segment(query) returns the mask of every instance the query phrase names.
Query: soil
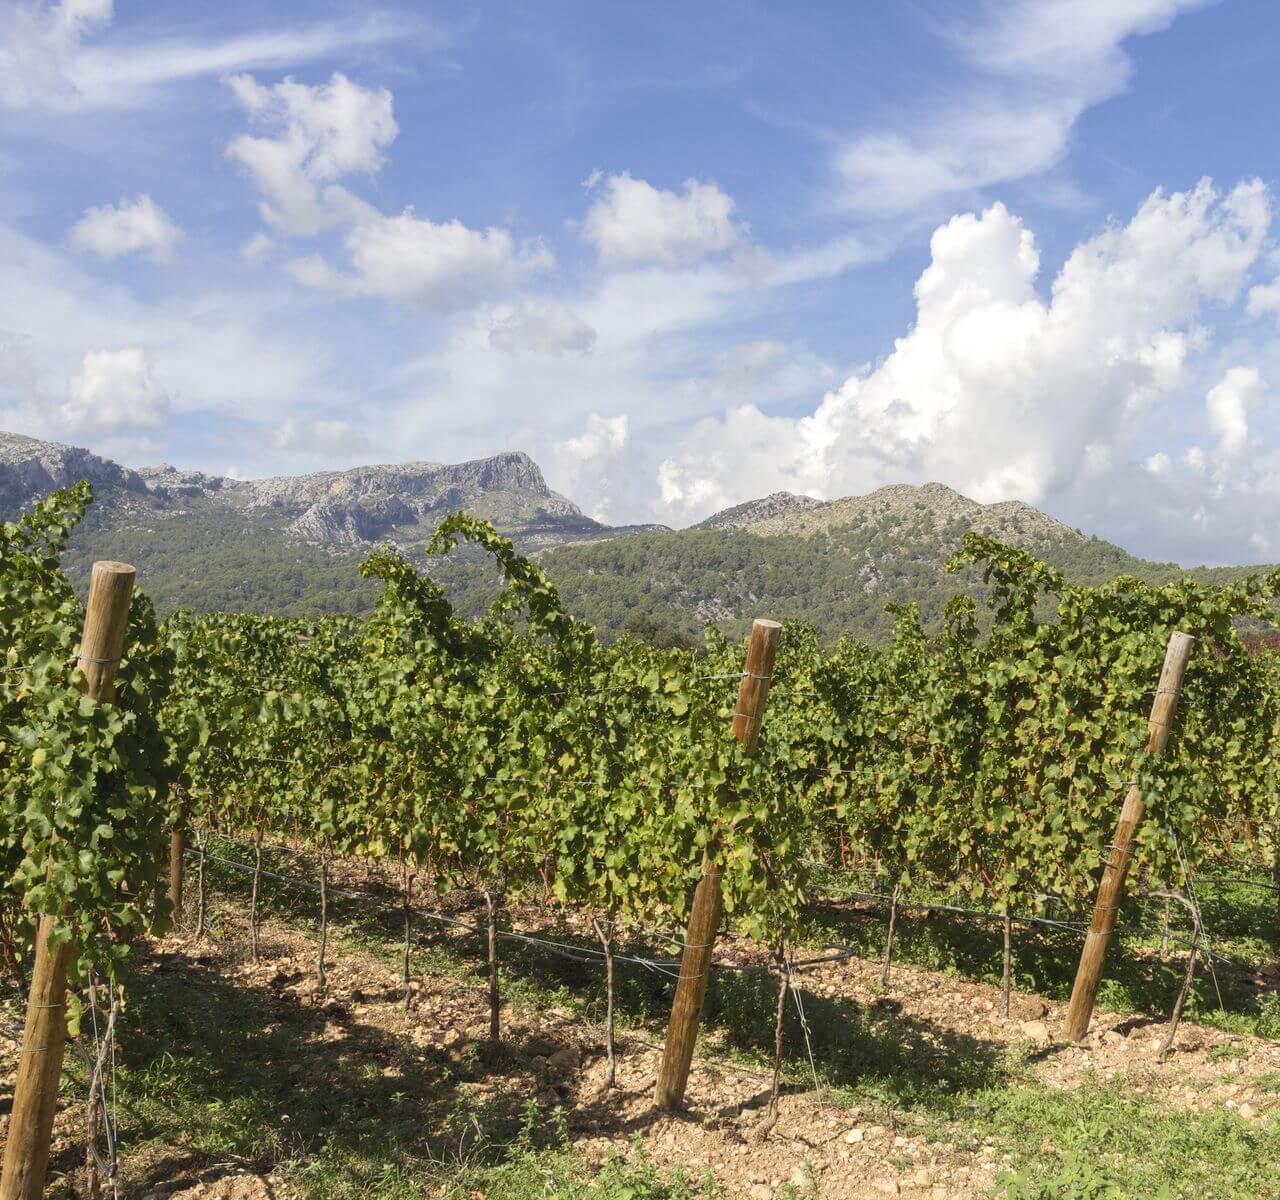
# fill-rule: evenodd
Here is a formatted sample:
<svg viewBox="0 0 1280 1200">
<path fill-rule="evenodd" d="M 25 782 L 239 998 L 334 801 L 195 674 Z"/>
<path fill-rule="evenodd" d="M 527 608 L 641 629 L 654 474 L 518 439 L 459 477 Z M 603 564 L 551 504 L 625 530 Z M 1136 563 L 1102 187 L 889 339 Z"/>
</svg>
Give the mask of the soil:
<svg viewBox="0 0 1280 1200">
<path fill-rule="evenodd" d="M 788 1185 L 835 1200 L 870 1200 L 896 1194 L 954 1200 L 984 1194 L 1005 1164 L 991 1144 L 974 1146 L 970 1131 L 928 1123 L 918 1114 L 877 1107 L 853 1108 L 822 1091 L 788 1089 L 775 1128 L 763 1139 L 758 1132 L 768 1099 L 768 1074 L 715 1055 L 715 1045 L 693 1063 L 685 1113 L 672 1117 L 655 1112 L 651 1098 L 661 1050 L 647 1035 L 620 1032 L 616 1088 L 605 1094 L 603 1030 L 566 1009 L 507 1003 L 502 1010 L 504 1041 L 523 1069 L 467 1083 L 481 1102 L 496 1088 L 567 1110 L 570 1138 L 595 1163 L 637 1136 L 656 1165 L 716 1174 L 728 1196 L 768 1200 Z M 1002 1018 L 998 988 L 907 965 L 896 966 L 887 996 L 879 987 L 880 963 L 855 959 L 809 969 L 804 978 L 805 991 L 887 1013 L 891 1019 L 975 1039 L 1025 1059 L 1025 1070 L 1048 1087 L 1077 1088 L 1098 1077 L 1117 1080 L 1168 1105 L 1204 1110 L 1223 1105 L 1247 1120 L 1263 1121 L 1280 1102 L 1256 1081 L 1280 1069 L 1280 1045 L 1183 1021 L 1172 1053 L 1162 1060 L 1157 1053 L 1167 1026 L 1162 1020 L 1099 1011 L 1081 1046 L 1055 1046 L 1065 1007 L 1015 992 L 1011 1018 Z M 141 955 L 148 969 L 180 970 L 214 956 L 218 969 L 237 984 L 316 1010 L 316 1038 L 337 1040 L 349 1021 L 375 1028 L 412 1052 L 458 1058 L 488 1037 L 487 997 L 483 985 L 435 975 L 417 975 L 406 1010 L 398 972 L 384 959 L 331 935 L 327 995 L 316 984 L 311 936 L 283 923 L 264 924 L 260 962 L 245 962 L 247 937 L 226 935 L 220 945 L 172 936 Z M 196 1171 L 181 1166 L 148 1196 L 173 1200 L 295 1200 L 296 1193 L 282 1177 L 250 1175 L 233 1166 Z M 82 1113 L 74 1106 L 59 1114 L 54 1151 L 82 1145 Z M 4 1074 L 0 1087 L 10 1088 L 17 1041 L 8 1029 L 0 1032 Z M 733 939 L 719 957 L 759 958 L 761 949 Z M 531 931 L 551 919 L 537 908 L 518 914 L 517 927 Z"/>
</svg>

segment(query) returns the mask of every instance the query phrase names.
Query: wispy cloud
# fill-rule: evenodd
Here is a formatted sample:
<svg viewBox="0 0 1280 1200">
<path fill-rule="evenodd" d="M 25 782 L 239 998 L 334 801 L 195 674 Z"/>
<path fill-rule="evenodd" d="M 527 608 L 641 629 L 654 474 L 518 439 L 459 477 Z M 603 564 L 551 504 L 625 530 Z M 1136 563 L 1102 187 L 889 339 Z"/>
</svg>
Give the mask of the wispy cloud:
<svg viewBox="0 0 1280 1200">
<path fill-rule="evenodd" d="M 431 45 L 444 41 L 440 31 L 425 21 L 377 13 L 346 21 L 316 23 L 228 37 L 142 37 L 132 33 L 116 33 L 110 28 L 113 14 L 111 0 L 62 0 L 61 4 L 21 5 L 0 19 L 0 105 L 65 110 L 138 107 L 148 102 L 163 85 L 239 71 L 286 69 L 339 55 L 348 60 L 355 51 L 412 39 Z"/>
<path fill-rule="evenodd" d="M 871 216 L 892 216 L 1053 169 L 1067 152 L 1074 127 L 1085 111 L 1127 89 L 1133 65 L 1123 46 L 1127 39 L 1167 28 L 1180 13 L 1205 6 L 1214 0 L 999 0 L 988 7 L 988 20 L 944 33 L 973 79 L 932 98 L 928 110 L 903 112 L 900 125 L 863 132 L 839 145 L 834 160 L 841 208 Z"/>
</svg>

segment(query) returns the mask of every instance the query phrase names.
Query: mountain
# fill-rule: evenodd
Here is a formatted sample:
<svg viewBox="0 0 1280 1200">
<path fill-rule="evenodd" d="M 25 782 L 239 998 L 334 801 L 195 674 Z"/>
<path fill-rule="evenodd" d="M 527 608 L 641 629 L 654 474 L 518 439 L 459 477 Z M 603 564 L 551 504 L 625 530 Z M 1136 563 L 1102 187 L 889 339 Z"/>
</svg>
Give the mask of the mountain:
<svg viewBox="0 0 1280 1200">
<path fill-rule="evenodd" d="M 864 525 L 888 520 L 900 524 L 921 514 L 937 534 L 957 523 L 1007 541 L 1026 546 L 1062 540 L 1086 540 L 1084 535 L 1022 501 L 1005 501 L 987 505 L 971 500 L 941 482 L 921 485 L 888 485 L 870 493 L 825 502 L 789 493 L 778 493 L 719 512 L 700 524 L 705 528 L 739 528 L 758 535 L 787 534 L 804 537 L 854 524 Z"/>
<path fill-rule="evenodd" d="M 358 562 L 378 543 L 393 543 L 435 573 L 446 577 L 466 567 L 467 552 L 442 563 L 423 554 L 429 536 L 443 516 L 462 508 L 490 520 L 526 554 L 564 543 L 586 543 L 631 532 L 596 522 L 547 485 L 538 465 L 526 453 L 510 452 L 459 464 L 414 462 L 255 480 L 239 480 L 161 465 L 131 470 L 83 449 L 0 432 L 0 518 L 9 519 L 47 492 L 86 477 L 95 486 L 96 503 L 75 537 L 66 564 L 74 576 L 83 575 L 94 558 L 113 557 L 136 563 L 159 607 L 244 608 L 293 614 L 367 610 L 377 589 L 357 575 Z"/>
<path fill-rule="evenodd" d="M 755 531 L 770 522 L 778 522 L 784 526 L 796 520 L 800 515 L 827 507 L 826 503 L 811 497 L 787 492 L 778 492 L 759 499 L 751 500 L 717 512 L 699 523 L 695 528 L 722 529 L 743 529 Z"/>
<path fill-rule="evenodd" d="M 368 611 L 377 586 L 358 577 L 358 564 L 377 543 L 392 543 L 440 581 L 463 612 L 477 613 L 500 586 L 489 560 L 465 550 L 442 561 L 423 553 L 429 535 L 443 515 L 461 508 L 491 520 L 525 552 L 536 554 L 572 609 L 609 635 L 629 628 L 651 638 L 680 641 L 711 620 L 730 632 L 743 631 L 754 616 L 804 619 L 829 638 L 846 631 L 881 640 L 893 626 L 885 604 L 917 603 L 927 623 L 936 626 L 946 600 L 959 591 L 981 598 L 983 586 L 975 571 L 947 574 L 944 563 L 974 528 L 1031 550 L 1077 582 L 1094 583 L 1128 572 L 1154 582 L 1189 573 L 1215 581 L 1239 576 L 1244 567 L 1184 572 L 1174 564 L 1147 562 L 1018 501 L 980 505 L 943 484 L 897 485 L 831 501 L 781 492 L 726 509 L 690 529 L 674 531 L 661 526 L 610 527 L 593 520 L 547 485 L 535 461 L 514 451 L 460 464 L 417 462 L 245 481 L 164 466 L 130 469 L 75 447 L 0 433 L 0 517 L 8 518 L 47 491 L 87 477 L 98 497 L 65 559 L 72 576 L 83 581 L 94 558 L 119 558 L 137 564 L 143 585 L 163 612 L 178 606 L 300 615 Z"/>
<path fill-rule="evenodd" d="M 677 532 L 642 534 L 589 546 L 566 545 L 547 550 L 538 557 L 572 609 L 609 633 L 635 626 L 641 612 L 650 626 L 656 618 L 669 637 L 692 634 L 707 620 L 735 633 L 744 630 L 755 615 L 806 620 L 828 639 L 846 631 L 877 640 L 886 637 L 894 622 L 885 604 L 917 603 L 927 624 L 936 627 L 947 599 L 961 591 L 980 599 L 984 589 L 976 571 L 946 572 L 945 563 L 971 529 L 1029 549 L 1077 582 L 1099 582 L 1127 572 L 1155 581 L 1183 573 L 1175 564 L 1148 563 L 1105 541 L 1090 537 L 1019 501 L 982 505 L 940 483 L 896 485 L 828 502 L 782 492 L 719 512 L 693 528 Z M 479 605 L 479 587 L 476 597 L 464 596 L 464 606 Z"/>
<path fill-rule="evenodd" d="M 142 496 L 148 491 L 146 481 L 140 474 L 79 448 L 43 441 L 17 434 L 0 432 L 0 518 L 10 519 L 33 501 L 53 491 L 87 478 L 96 489 L 109 494 Z"/>
</svg>

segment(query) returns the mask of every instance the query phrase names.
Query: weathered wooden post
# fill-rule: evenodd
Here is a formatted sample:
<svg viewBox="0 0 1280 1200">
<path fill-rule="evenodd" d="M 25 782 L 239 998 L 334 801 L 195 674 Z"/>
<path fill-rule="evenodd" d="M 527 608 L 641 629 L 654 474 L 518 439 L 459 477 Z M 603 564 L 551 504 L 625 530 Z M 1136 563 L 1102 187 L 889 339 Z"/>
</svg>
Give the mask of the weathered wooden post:
<svg viewBox="0 0 1280 1200">
<path fill-rule="evenodd" d="M 661 1109 L 671 1111 L 683 1102 L 707 986 L 709 967 L 722 912 L 721 884 L 714 842 L 704 853 L 701 878 L 695 891 L 663 1055 L 656 1086 L 656 1102 Z M 782 627 L 777 621 L 755 620 L 753 625 L 731 731 L 749 756 L 755 752 Z"/>
<path fill-rule="evenodd" d="M 1084 1037 L 1092 1015 L 1110 941 L 1123 895 L 1135 832 L 1144 812 L 1144 803 L 1138 783 L 1132 782 L 1129 787 L 1097 895 L 1093 915 L 1080 960 L 1069 1005 L 1064 1034 L 1069 1041 L 1077 1041 Z M 1147 754 L 1162 754 L 1167 745 L 1180 691 L 1194 638 L 1176 630 L 1170 636 L 1163 667 L 1151 711 L 1146 749 Z"/>
<path fill-rule="evenodd" d="M 172 906 L 171 929 L 176 933 L 182 920 L 183 909 L 184 859 L 186 849 L 185 812 L 180 812 L 175 827 L 170 831 L 169 852 L 169 876 L 168 897 Z"/>
<path fill-rule="evenodd" d="M 66 1041 L 66 976 L 76 950 L 70 942 L 50 943 L 56 918 L 46 915 L 41 918 L 37 934 L 35 962 L 0 1179 L 0 1200 L 40 1200 L 44 1189 L 51 1136 Z M 115 674 L 123 649 L 135 572 L 131 565 L 105 561 L 94 563 L 78 662 L 84 678 L 83 692 L 95 702 L 110 702 L 114 697 Z"/>
</svg>

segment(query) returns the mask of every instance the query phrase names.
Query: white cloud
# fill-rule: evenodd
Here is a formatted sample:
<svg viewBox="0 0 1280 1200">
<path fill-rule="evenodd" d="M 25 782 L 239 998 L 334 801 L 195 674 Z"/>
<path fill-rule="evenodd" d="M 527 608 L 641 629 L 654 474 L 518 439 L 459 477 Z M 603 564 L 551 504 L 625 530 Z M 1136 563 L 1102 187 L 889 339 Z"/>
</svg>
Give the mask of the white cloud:
<svg viewBox="0 0 1280 1200">
<path fill-rule="evenodd" d="M 842 181 L 842 204 L 870 216 L 904 213 L 954 195 L 1044 172 L 1057 164 L 1066 152 L 1074 125 L 1087 109 L 1125 90 L 1133 67 L 1122 46 L 1126 39 L 1164 29 L 1182 12 L 1203 6 L 1209 0 L 1004 0 L 988 6 L 988 20 L 968 25 L 952 39 L 965 62 L 979 77 L 968 88 L 943 97 L 936 112 L 904 112 L 901 128 L 866 132 L 846 142 L 835 155 L 835 168 Z"/>
<path fill-rule="evenodd" d="M 343 239 L 351 264 L 346 274 L 318 253 L 299 256 L 285 265 L 291 277 L 308 286 L 351 296 L 377 296 L 440 312 L 469 307 L 495 291 L 506 290 L 554 263 L 551 253 L 537 240 L 518 245 L 508 231 L 496 227 L 474 230 L 456 219 L 441 223 L 417 216 L 411 207 L 389 217 L 336 182 L 353 173 L 376 174 L 398 132 L 389 90 L 366 88 L 335 72 L 328 84 L 312 86 L 289 79 L 269 88 L 245 74 L 227 81 L 252 120 L 267 130 L 262 136 L 240 135 L 227 146 L 227 155 L 246 168 L 262 193 L 260 211 L 264 221 L 286 234 L 311 237 L 337 225 L 347 226 Z"/>
<path fill-rule="evenodd" d="M 608 176 L 604 183 L 605 193 L 589 209 L 582 228 L 582 238 L 595 247 L 602 262 L 609 265 L 659 264 L 666 266 L 688 266 L 710 256 L 735 248 L 746 240 L 748 229 L 733 219 L 734 200 L 713 183 L 686 180 L 682 194 L 658 188 L 625 172 Z M 590 186 L 599 182 L 594 176 Z"/>
<path fill-rule="evenodd" d="M 620 479 L 628 473 L 628 454 L 630 447 L 630 423 L 626 414 L 609 417 L 591 412 L 581 433 L 558 443 L 553 447 L 550 473 L 556 487 L 581 506 L 591 516 L 606 523 L 613 519 L 621 493 Z"/>
<path fill-rule="evenodd" d="M 103 347 L 144 346 L 149 360 L 163 363 L 163 381 L 176 410 L 216 414 L 219 428 L 237 428 L 236 422 L 278 419 L 303 395 L 317 405 L 343 403 L 332 382 L 336 352 L 330 341 L 289 324 L 288 289 L 223 292 L 205 287 L 190 293 L 168 294 L 154 303 L 85 269 L 78 261 L 0 224 L 0 327 L 16 337 L 38 387 L 24 389 L 0 414 L 0 426 L 42 436 L 59 437 L 67 432 L 58 423 L 69 377 L 82 372 L 85 352 Z"/>
<path fill-rule="evenodd" d="M 993 20 L 980 28 L 965 28 L 955 35 L 974 62 L 1003 75 L 1030 75 L 1042 79 L 1078 80 L 1083 74 L 1114 84 L 1125 83 L 1132 67 L 1120 44 L 1129 37 L 1153 33 L 1168 27 L 1180 13 L 1206 6 L 1215 0 L 1004 0 L 992 6 Z"/>
<path fill-rule="evenodd" d="M 363 205 L 344 241 L 351 258 L 352 274 L 342 275 L 317 254 L 295 260 L 288 266 L 295 278 L 308 285 L 354 295 L 378 296 L 438 312 L 470 307 L 495 291 L 507 290 L 555 263 L 552 255 L 538 240 L 517 246 L 509 231 L 497 228 L 474 230 L 456 220 L 440 223 L 416 216 L 411 208 L 392 218 Z"/>
<path fill-rule="evenodd" d="M 788 349 L 786 343 L 776 339 L 760 339 L 732 347 L 721 353 L 715 364 L 713 377 L 718 388 L 729 397 L 740 393 L 764 375 L 777 370 L 787 357 Z"/>
<path fill-rule="evenodd" d="M 1221 195 L 1206 181 L 1187 193 L 1154 193 L 1126 226 L 1113 226 L 1078 246 L 1055 279 L 1047 301 L 1034 289 L 1040 261 L 1033 235 L 1001 205 L 952 219 L 932 236 L 932 260 L 916 283 L 917 320 L 884 361 L 846 380 L 805 417 L 779 419 L 746 404 L 696 427 L 659 471 L 662 512 L 691 520 L 752 496 L 783 489 L 827 496 L 861 492 L 886 483 L 940 479 L 983 502 L 1016 497 L 1036 504 L 1106 472 L 1138 432 L 1148 411 L 1187 384 L 1187 359 L 1200 343 L 1199 317 L 1206 304 L 1234 300 L 1259 256 L 1270 222 L 1270 194 L 1256 181 Z M 1217 432 L 1229 447 L 1236 435 L 1224 414 Z"/>
<path fill-rule="evenodd" d="M 555 263 L 549 251 L 537 241 L 517 248 L 509 232 L 493 227 L 481 231 L 469 228 L 456 219 L 441 223 L 417 217 L 410 208 L 395 217 L 368 217 L 357 222 L 346 241 L 357 276 L 356 290 L 438 310 L 467 306 L 490 292 L 512 286 Z"/>
<path fill-rule="evenodd" d="M 425 47 L 440 43 L 440 35 L 420 19 L 408 19 L 401 15 L 389 16 L 377 11 L 348 20 L 253 32 L 222 39 L 193 41 L 179 38 L 135 40 L 116 39 L 111 45 L 85 46 L 78 55 L 73 72 L 76 84 L 83 101 L 109 107 L 133 107 L 152 102 L 159 87 L 189 79 L 216 77 L 237 71 L 290 69 L 307 62 L 324 60 L 392 42 L 403 45 L 411 41 Z"/>
<path fill-rule="evenodd" d="M 1150 489 L 1134 489 L 1121 479 L 1125 491 L 1117 499 L 1116 523 L 1120 536 L 1138 537 L 1147 528 L 1158 552 L 1185 561 L 1231 562 L 1246 558 L 1280 559 L 1280 537 L 1277 533 L 1277 513 L 1280 509 L 1280 453 L 1251 434 L 1249 414 L 1275 408 L 1275 398 L 1257 367 L 1232 366 L 1208 390 L 1204 398 L 1205 432 L 1217 441 L 1209 452 L 1193 443 L 1176 460 L 1163 450 L 1154 455 L 1164 466 Z"/>
<path fill-rule="evenodd" d="M 0 395 L 24 401 L 34 394 L 38 385 L 38 372 L 30 348 L 30 338 L 0 330 Z"/>
<path fill-rule="evenodd" d="M 348 282 L 320 255 L 315 253 L 290 260 L 285 266 L 288 273 L 300 283 L 313 288 L 342 292 L 350 290 Z"/>
<path fill-rule="evenodd" d="M 263 195 L 259 210 L 265 222 L 291 235 L 313 235 L 350 218 L 353 199 L 334 182 L 352 173 L 376 174 L 384 160 L 383 152 L 399 132 L 392 111 L 392 94 L 384 88 L 365 88 L 336 71 L 327 84 L 310 86 L 288 78 L 273 86 L 263 86 L 247 74 L 231 76 L 227 82 L 253 122 L 268 132 L 260 136 L 241 134 L 228 145 L 226 155 L 246 169 Z"/>
<path fill-rule="evenodd" d="M 1258 317 L 1267 314 L 1280 314 L 1280 277 L 1268 284 L 1261 284 L 1253 286 L 1249 291 L 1247 301 L 1247 311 L 1250 316 Z"/>
<path fill-rule="evenodd" d="M 1247 409 L 1261 398 L 1265 389 L 1259 372 L 1254 368 L 1237 366 L 1228 370 L 1220 381 L 1206 395 L 1206 408 L 1209 427 L 1218 438 L 1217 454 L 1224 459 L 1235 458 L 1246 448 L 1249 430 Z"/>
<path fill-rule="evenodd" d="M 525 299 L 509 310 L 495 315 L 489 334 L 489 345 L 510 354 L 531 353 L 590 353 L 596 341 L 596 331 L 566 305 L 547 300 Z"/>
<path fill-rule="evenodd" d="M 91 351 L 85 354 L 81 371 L 69 380 L 68 398 L 58 411 L 59 423 L 69 431 L 93 431 L 160 427 L 167 421 L 171 402 L 169 395 L 154 380 L 144 351 L 136 346 L 116 350 Z"/>
<path fill-rule="evenodd" d="M 176 243 L 183 237 L 183 232 L 148 194 L 142 192 L 132 200 L 123 197 L 119 204 L 88 208 L 78 222 L 69 231 L 68 236 L 72 247 L 108 260 L 132 253 L 141 253 L 156 263 L 170 260 Z"/>
<path fill-rule="evenodd" d="M 366 448 L 369 443 L 364 433 L 351 422 L 343 419 L 305 419 L 290 416 L 275 430 L 270 443 L 277 449 L 316 455 L 336 455 L 344 457 Z"/>
<path fill-rule="evenodd" d="M 113 0 L 64 0 L 53 5 L 45 0 L 11 0 L 0 14 L 0 105 L 55 109 L 132 108 L 155 102 L 157 89 L 177 82 L 250 69 L 279 69 L 390 41 L 432 44 L 440 39 L 425 23 L 376 13 L 359 19 L 261 31 L 219 39 L 157 38 L 124 34 L 93 44 L 88 38 L 107 29 L 113 17 Z"/>
<path fill-rule="evenodd" d="M 71 76 L 71 68 L 84 36 L 110 24 L 113 14 L 113 0 L 63 0 L 57 4 L 17 2 L 0 15 L 0 103 L 16 108 L 34 104 L 56 105 L 74 101 L 79 92 Z"/>
<path fill-rule="evenodd" d="M 248 262 L 259 262 L 273 254 L 277 247 L 276 241 L 264 232 L 259 231 L 246 240 L 240 249 L 241 257 Z"/>
</svg>

